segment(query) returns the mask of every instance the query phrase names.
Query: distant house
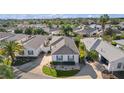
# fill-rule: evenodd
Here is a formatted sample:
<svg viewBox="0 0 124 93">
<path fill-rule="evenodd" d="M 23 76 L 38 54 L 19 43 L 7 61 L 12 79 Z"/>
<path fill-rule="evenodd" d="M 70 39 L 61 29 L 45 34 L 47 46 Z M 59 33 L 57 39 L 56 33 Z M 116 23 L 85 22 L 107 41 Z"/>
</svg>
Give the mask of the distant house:
<svg viewBox="0 0 124 93">
<path fill-rule="evenodd" d="M 119 26 L 121 30 L 124 30 L 124 22 L 121 22 L 117 25 Z"/>
<path fill-rule="evenodd" d="M 1 41 L 10 37 L 14 36 L 14 34 L 5 32 L 0 32 L 0 41 Z"/>
<path fill-rule="evenodd" d="M 8 41 L 15 41 L 19 43 L 23 43 L 27 41 L 28 40 L 30 36 L 29 35 L 21 34 L 14 34 L 13 36 L 6 39 Z"/>
<path fill-rule="evenodd" d="M 89 51 L 93 50 L 97 51 L 97 52 L 99 55 L 99 59 L 100 63 L 104 64 L 105 68 L 109 71 L 123 71 L 124 69 L 124 52 L 121 50 L 114 46 L 113 46 L 105 41 L 103 41 L 98 39 L 90 38 L 85 38 L 83 41 L 85 45 L 87 50 Z M 88 42 L 90 43 L 87 43 Z M 91 47 L 88 47 L 89 46 Z"/>
<path fill-rule="evenodd" d="M 87 28 L 83 30 L 82 31 L 83 36 L 96 36 L 100 31 L 96 29 L 92 28 Z"/>
<path fill-rule="evenodd" d="M 78 64 L 79 62 L 79 52 L 75 44 L 73 39 L 68 37 L 63 37 L 59 36 L 61 37 L 55 37 L 51 38 L 53 39 L 51 43 L 51 49 L 52 61 L 63 62 L 74 62 Z"/>
<path fill-rule="evenodd" d="M 113 41 L 117 43 L 116 47 L 123 49 L 124 49 L 124 39 L 120 39 L 122 40 L 115 40 Z"/>
<path fill-rule="evenodd" d="M 92 24 L 90 25 L 88 26 L 90 27 L 98 30 L 102 30 L 102 26 L 97 24 Z"/>
</svg>

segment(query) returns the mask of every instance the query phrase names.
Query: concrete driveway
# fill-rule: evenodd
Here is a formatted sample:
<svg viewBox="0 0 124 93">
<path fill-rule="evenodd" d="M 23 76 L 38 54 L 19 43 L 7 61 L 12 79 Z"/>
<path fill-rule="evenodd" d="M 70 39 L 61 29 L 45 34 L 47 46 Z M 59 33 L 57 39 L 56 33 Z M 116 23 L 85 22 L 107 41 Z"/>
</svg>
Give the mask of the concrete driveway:
<svg viewBox="0 0 124 93">
<path fill-rule="evenodd" d="M 37 59 L 33 61 L 26 64 L 20 66 L 14 67 L 14 71 L 16 75 L 16 78 L 25 79 L 47 79 L 52 78 L 47 76 L 46 76 L 41 73 L 41 70 L 42 66 L 40 65 L 44 65 L 42 63 L 42 61 L 44 64 L 45 60 L 44 63 L 43 61 L 43 60 L 45 56 L 44 55 L 40 55 Z"/>
<path fill-rule="evenodd" d="M 94 64 L 95 63 L 85 63 L 87 64 L 83 66 L 78 74 L 77 74 L 74 76 L 68 78 L 72 79 L 102 79 L 102 77 L 101 72 L 97 70 Z"/>
</svg>

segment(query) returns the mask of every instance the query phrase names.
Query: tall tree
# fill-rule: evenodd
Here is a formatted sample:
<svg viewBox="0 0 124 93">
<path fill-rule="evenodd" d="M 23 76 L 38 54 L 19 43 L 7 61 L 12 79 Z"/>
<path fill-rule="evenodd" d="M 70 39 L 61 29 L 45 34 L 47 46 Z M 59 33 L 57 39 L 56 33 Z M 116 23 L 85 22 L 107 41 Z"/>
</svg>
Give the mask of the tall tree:
<svg viewBox="0 0 124 93">
<path fill-rule="evenodd" d="M 105 26 L 109 19 L 109 16 L 106 14 L 105 14 L 101 16 L 100 19 L 100 23 L 102 27 L 103 33 L 104 35 Z"/>
<path fill-rule="evenodd" d="M 15 41 L 8 41 L 10 42 L 7 41 L 5 42 L 4 42 L 1 50 L 0 51 L 1 54 L 11 58 L 12 62 L 14 62 L 16 54 L 17 53 L 21 52 L 23 48 L 24 47 Z"/>
</svg>

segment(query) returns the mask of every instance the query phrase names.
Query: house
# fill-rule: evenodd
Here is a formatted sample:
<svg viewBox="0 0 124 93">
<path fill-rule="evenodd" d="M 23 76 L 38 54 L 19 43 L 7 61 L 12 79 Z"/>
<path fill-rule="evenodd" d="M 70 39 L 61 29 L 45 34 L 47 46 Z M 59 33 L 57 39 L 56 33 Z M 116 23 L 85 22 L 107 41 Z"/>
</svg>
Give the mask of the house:
<svg viewBox="0 0 124 93">
<path fill-rule="evenodd" d="M 42 52 L 48 53 L 46 52 L 51 51 L 52 61 L 63 62 L 70 62 L 74 63 L 74 61 L 77 65 L 79 62 L 79 52 L 77 48 L 73 39 L 69 37 L 61 36 L 46 36 L 38 35 L 34 35 L 30 36 L 32 35 L 18 34 L 14 34 L 11 36 L 5 36 L 8 37 L 8 38 L 3 39 L 9 41 L 14 41 L 18 42 L 23 45 L 23 51 L 22 51 L 18 54 L 16 54 L 16 57 L 24 57 L 29 58 L 36 57 L 34 58 L 38 57 Z"/>
<path fill-rule="evenodd" d="M 73 39 L 68 37 L 62 36 L 64 37 L 60 36 L 61 37 L 57 36 L 59 37 L 53 37 L 51 41 L 51 49 L 52 61 L 63 62 L 75 62 L 77 65 L 79 62 L 79 52 L 77 48 Z"/>
<path fill-rule="evenodd" d="M 1 41 L 10 37 L 14 36 L 14 34 L 5 32 L 0 32 L 0 41 Z"/>
<path fill-rule="evenodd" d="M 85 45 L 87 50 L 89 51 L 93 50 L 97 51 L 97 52 L 99 55 L 99 59 L 100 63 L 104 64 L 105 68 L 109 71 L 123 71 L 124 69 L 124 52 L 118 48 L 112 45 L 105 41 L 103 41 L 99 39 L 89 38 L 85 38 L 87 39 L 82 40 Z M 86 42 L 92 42 L 92 44 L 88 43 Z M 89 47 L 87 49 L 87 46 L 91 46 Z"/>
<path fill-rule="evenodd" d="M 119 26 L 121 30 L 124 30 L 124 22 L 121 22 L 117 25 Z"/>
<path fill-rule="evenodd" d="M 83 36 L 93 36 L 97 35 L 98 32 L 99 34 L 99 30 L 92 28 L 87 28 L 83 30 L 82 31 Z"/>
<path fill-rule="evenodd" d="M 22 57 L 38 57 L 41 52 L 48 52 L 50 49 L 50 47 L 45 47 L 45 45 L 47 42 L 47 36 L 37 35 L 36 34 L 33 38 L 24 43 L 23 42 L 24 51 L 17 56 Z"/>
<path fill-rule="evenodd" d="M 122 40 L 115 40 L 113 41 L 117 43 L 116 47 L 123 49 L 124 49 L 124 39 L 120 39 Z"/>
<path fill-rule="evenodd" d="M 28 41 L 31 36 L 30 35 L 20 34 L 14 34 L 13 36 L 6 39 L 8 41 L 15 41 L 22 44 L 23 43 L 27 41 L 27 39 Z"/>
<path fill-rule="evenodd" d="M 98 30 L 102 30 L 102 26 L 97 24 L 92 24 L 90 25 L 88 26 L 90 27 Z"/>
</svg>

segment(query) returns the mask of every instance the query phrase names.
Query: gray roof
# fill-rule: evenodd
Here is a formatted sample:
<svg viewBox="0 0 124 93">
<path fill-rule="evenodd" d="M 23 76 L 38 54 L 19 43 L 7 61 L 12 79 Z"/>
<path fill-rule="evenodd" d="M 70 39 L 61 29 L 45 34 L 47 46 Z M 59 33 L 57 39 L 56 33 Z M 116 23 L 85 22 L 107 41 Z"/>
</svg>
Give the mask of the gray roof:
<svg viewBox="0 0 124 93">
<path fill-rule="evenodd" d="M 101 41 L 102 40 L 100 40 L 96 38 L 87 38 L 80 40 L 85 44 L 86 48 L 88 51 L 93 50 L 95 50 L 97 46 L 98 46 Z"/>
<path fill-rule="evenodd" d="M 47 39 L 47 36 L 37 35 L 36 34 L 33 38 L 25 43 L 24 44 L 24 48 L 32 48 L 37 49 L 38 48 L 43 44 L 44 44 Z"/>
<path fill-rule="evenodd" d="M 15 34 L 14 36 L 7 39 L 9 41 L 18 41 L 24 38 L 28 37 L 28 35 L 22 34 Z"/>
<path fill-rule="evenodd" d="M 108 42 L 97 39 L 91 38 L 87 38 L 83 39 L 83 41 L 87 49 L 88 50 L 92 50 L 90 49 L 95 50 L 110 62 L 115 61 L 119 59 L 124 58 L 124 52 L 116 47 L 108 43 Z"/>
<path fill-rule="evenodd" d="M 115 40 L 113 41 L 121 45 L 124 45 L 124 39 L 120 39 L 122 40 Z"/>
<path fill-rule="evenodd" d="M 73 39 L 68 37 L 64 37 L 63 35 L 63 39 L 57 43 L 56 43 L 52 49 L 52 53 L 53 55 L 56 54 L 79 54 L 79 52 L 75 44 Z"/>
<path fill-rule="evenodd" d="M 54 45 L 63 39 L 63 37 L 61 36 L 52 36 L 52 38 L 50 42 L 50 45 Z"/>
<path fill-rule="evenodd" d="M 0 32 L 0 40 L 13 36 L 15 34 L 4 32 Z"/>
<path fill-rule="evenodd" d="M 82 30 L 83 34 L 87 34 L 90 35 L 91 33 L 95 33 L 99 30 L 97 30 L 93 28 L 89 28 Z"/>
<path fill-rule="evenodd" d="M 110 44 L 105 41 L 101 41 L 101 42 L 96 49 L 96 51 L 100 54 L 110 62 L 115 61 L 119 59 L 124 58 L 124 52 L 116 47 Z"/>
</svg>

